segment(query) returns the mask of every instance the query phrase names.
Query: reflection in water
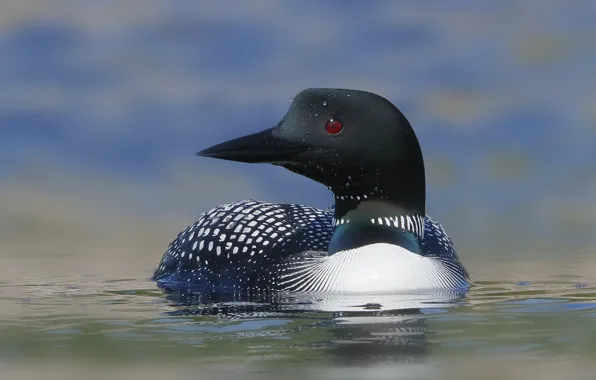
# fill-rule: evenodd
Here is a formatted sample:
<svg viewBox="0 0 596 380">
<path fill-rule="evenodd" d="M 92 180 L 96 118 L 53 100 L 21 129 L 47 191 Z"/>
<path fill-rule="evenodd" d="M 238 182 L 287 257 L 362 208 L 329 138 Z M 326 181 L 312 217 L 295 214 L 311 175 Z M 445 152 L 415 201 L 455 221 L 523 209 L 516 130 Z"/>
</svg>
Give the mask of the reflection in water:
<svg viewBox="0 0 596 380">
<path fill-rule="evenodd" d="M 190 294 L 171 293 L 166 296 L 174 310 L 166 313 L 171 316 L 216 316 L 223 319 L 233 319 L 237 320 L 275 318 L 286 316 L 293 319 L 304 318 L 312 318 L 315 322 L 308 328 L 322 332 L 311 336 L 320 337 L 307 343 L 312 346 L 325 347 L 333 360 L 342 365 L 365 365 L 375 363 L 408 363 L 425 361 L 427 354 L 427 336 L 426 314 L 431 310 L 453 307 L 462 303 L 466 295 L 466 291 L 442 291 L 411 294 L 397 294 L 377 296 L 301 294 L 278 294 L 254 296 L 245 296 L 225 294 Z"/>
<path fill-rule="evenodd" d="M 535 282 L 479 282 L 466 294 L 387 295 L 375 298 L 376 304 L 368 297 L 323 297 L 319 295 L 284 295 L 252 296 L 163 294 L 147 281 L 92 282 L 61 281 L 38 283 L 4 284 L 0 301 L 3 306 L 14 304 L 20 314 L 9 315 L 10 308 L 0 308 L 3 315 L 0 331 L 0 350 L 9 358 L 24 358 L 26 365 L 47 358 L 74 363 L 91 361 L 106 369 L 106 360 L 129 365 L 146 372 L 149 364 L 165 369 L 157 376 L 150 370 L 152 376 L 128 376 L 143 378 L 174 378 L 172 371 L 189 367 L 186 378 L 233 378 L 220 374 L 238 370 L 238 374 L 246 379 L 279 378 L 347 379 L 406 378 L 484 378 L 487 373 L 507 372 L 493 378 L 536 378 L 535 372 L 522 376 L 509 360 L 515 357 L 525 364 L 536 358 L 549 358 L 551 363 L 569 363 L 567 374 L 578 371 L 577 361 L 593 362 L 595 347 L 596 296 L 593 278 L 568 277 L 565 281 Z M 446 367 L 472 376 L 448 375 Z M 204 374 L 207 365 L 213 365 L 213 376 Z"/>
<path fill-rule="evenodd" d="M 335 319 L 331 330 L 335 338 L 332 342 L 335 346 L 334 352 L 339 362 L 354 365 L 364 365 L 372 363 L 395 362 L 402 362 L 407 363 L 424 361 L 427 356 L 427 343 L 426 338 L 427 328 L 424 314 L 418 310 L 396 310 L 388 312 L 384 312 L 374 315 L 363 315 L 359 312 L 343 313 Z"/>
</svg>

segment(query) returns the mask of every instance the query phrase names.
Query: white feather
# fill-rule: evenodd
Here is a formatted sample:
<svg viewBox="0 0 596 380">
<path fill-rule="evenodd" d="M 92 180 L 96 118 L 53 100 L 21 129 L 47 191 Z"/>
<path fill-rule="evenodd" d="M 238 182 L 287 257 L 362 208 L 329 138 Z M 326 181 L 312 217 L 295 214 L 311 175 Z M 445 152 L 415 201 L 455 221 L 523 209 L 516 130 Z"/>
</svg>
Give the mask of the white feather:
<svg viewBox="0 0 596 380">
<path fill-rule="evenodd" d="M 282 278 L 280 283 L 284 290 L 291 291 L 314 292 L 348 294 L 361 294 L 368 293 L 381 294 L 416 290 L 449 289 L 465 286 L 467 282 L 436 258 L 426 257 L 419 255 L 399 246 L 385 243 L 376 243 L 359 248 L 338 252 L 333 255 L 303 262 L 300 270 L 287 275 Z"/>
</svg>

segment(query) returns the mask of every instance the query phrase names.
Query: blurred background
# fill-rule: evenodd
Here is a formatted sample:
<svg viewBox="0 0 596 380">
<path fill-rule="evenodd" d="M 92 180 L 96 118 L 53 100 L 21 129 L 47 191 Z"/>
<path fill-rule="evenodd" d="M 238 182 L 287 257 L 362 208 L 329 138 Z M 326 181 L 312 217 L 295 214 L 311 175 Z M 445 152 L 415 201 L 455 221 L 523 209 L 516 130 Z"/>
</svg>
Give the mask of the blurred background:
<svg viewBox="0 0 596 380">
<path fill-rule="evenodd" d="M 338 87 L 368 90 L 389 98 L 407 115 L 419 136 L 426 159 L 428 186 L 428 212 L 446 226 L 464 260 L 482 273 L 487 259 L 499 262 L 563 259 L 591 252 L 596 240 L 596 85 L 596 7 L 590 0 L 556 1 L 552 0 L 452 1 L 447 5 L 439 1 L 185 1 L 60 1 L 8 0 L 0 5 L 0 250 L 2 276 L 64 272 L 150 273 L 167 244 L 178 232 L 212 206 L 244 198 L 328 207 L 333 200 L 326 188 L 275 166 L 238 164 L 196 157 L 194 152 L 218 142 L 271 126 L 285 114 L 292 96 L 306 87 Z"/>
<path fill-rule="evenodd" d="M 499 261 L 545 259 L 562 259 L 590 252 L 596 240 L 596 77 L 596 8 L 592 1 L 451 1 L 448 6 L 438 1 L 219 1 L 14 1 L 3 2 L 0 8 L 0 246 L 3 276 L 47 270 L 56 257 L 70 256 L 53 269 L 66 273 L 123 269 L 124 274 L 140 265 L 148 276 L 169 241 L 201 213 L 218 204 L 247 198 L 327 207 L 333 200 L 326 188 L 280 168 L 224 162 L 195 157 L 195 152 L 215 143 L 274 125 L 286 111 L 292 96 L 306 87 L 338 87 L 370 90 L 389 98 L 407 115 L 421 140 L 428 172 L 428 212 L 446 226 L 465 261 L 482 258 Z M 131 266 L 116 266 L 108 257 Z M 34 263 L 31 258 L 52 258 Z"/>
<path fill-rule="evenodd" d="M 0 5 L 0 282 L 47 282 L 62 278 L 148 279 L 166 247 L 177 233 L 214 205 L 247 198 L 328 207 L 333 199 L 325 187 L 274 166 L 241 164 L 195 157 L 195 152 L 216 143 L 272 126 L 285 114 L 293 95 L 307 87 L 340 87 L 373 91 L 393 101 L 411 121 L 422 145 L 427 167 L 428 213 L 444 225 L 475 280 L 531 280 L 567 274 L 593 274 L 596 269 L 596 74 L 596 5 L 592 0 L 416 1 L 311 1 L 77 0 L 4 0 Z"/>
</svg>

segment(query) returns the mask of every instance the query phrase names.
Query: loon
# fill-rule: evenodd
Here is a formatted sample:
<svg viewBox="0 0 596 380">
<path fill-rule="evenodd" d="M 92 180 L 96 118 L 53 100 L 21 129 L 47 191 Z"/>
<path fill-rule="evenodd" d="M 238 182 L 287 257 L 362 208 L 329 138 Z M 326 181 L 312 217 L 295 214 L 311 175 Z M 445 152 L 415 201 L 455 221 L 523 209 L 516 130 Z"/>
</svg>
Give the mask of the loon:
<svg viewBox="0 0 596 380">
<path fill-rule="evenodd" d="M 441 225 L 426 215 L 426 188 L 423 155 L 417 138 L 409 122 L 397 107 L 380 95 L 360 90 L 313 88 L 302 91 L 294 97 L 286 114 L 275 127 L 216 145 L 196 153 L 201 156 L 247 163 L 268 163 L 282 167 L 327 186 L 334 194 L 335 205 L 327 210 L 293 204 L 275 204 L 261 201 L 245 200 L 219 206 L 205 213 L 171 241 L 152 278 L 162 289 L 178 292 L 262 292 L 277 291 L 340 294 L 376 294 L 439 289 L 464 289 L 470 286 L 469 275 L 457 256 L 452 242 Z"/>
</svg>

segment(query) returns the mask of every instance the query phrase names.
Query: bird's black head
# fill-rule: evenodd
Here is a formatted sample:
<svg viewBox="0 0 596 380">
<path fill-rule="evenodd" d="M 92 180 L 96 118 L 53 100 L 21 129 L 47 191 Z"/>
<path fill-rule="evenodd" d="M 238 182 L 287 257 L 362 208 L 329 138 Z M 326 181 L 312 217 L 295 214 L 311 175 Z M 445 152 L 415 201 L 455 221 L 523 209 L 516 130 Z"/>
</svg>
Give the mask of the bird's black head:
<svg viewBox="0 0 596 380">
<path fill-rule="evenodd" d="M 266 162 L 281 166 L 328 186 L 336 195 L 336 211 L 341 216 L 365 200 L 387 200 L 402 207 L 407 212 L 425 215 L 425 178 L 423 158 L 418 141 L 410 124 L 403 114 L 385 98 L 369 92 L 343 89 L 308 89 L 301 92 L 294 98 L 288 111 L 282 120 L 274 127 L 261 132 L 229 141 L 201 151 L 198 155 L 243 162 Z"/>
</svg>

